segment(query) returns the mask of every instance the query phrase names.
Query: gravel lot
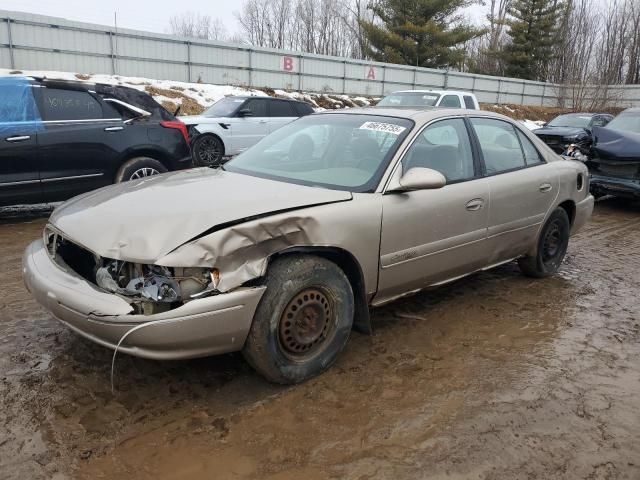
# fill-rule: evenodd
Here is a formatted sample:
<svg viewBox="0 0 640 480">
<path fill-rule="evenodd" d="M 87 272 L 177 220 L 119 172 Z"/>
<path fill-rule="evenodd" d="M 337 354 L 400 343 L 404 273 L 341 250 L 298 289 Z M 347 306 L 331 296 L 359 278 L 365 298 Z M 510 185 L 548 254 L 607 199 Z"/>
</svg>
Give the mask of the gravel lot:
<svg viewBox="0 0 640 480">
<path fill-rule="evenodd" d="M 513 263 L 392 304 L 374 312 L 374 336 L 355 334 L 332 370 L 306 384 L 285 388 L 267 384 L 236 355 L 165 364 L 119 355 L 116 365 L 114 394 L 109 381 L 111 352 L 74 335 L 39 308 L 23 287 L 20 271 L 21 254 L 28 242 L 38 237 L 45 222 L 41 212 L 4 211 L 0 221 L 0 479 L 66 478 L 219 479 L 546 479 L 640 479 L 640 205 L 606 198 L 598 203 L 592 222 L 572 241 L 561 275 L 543 281 L 524 278 Z"/>
</svg>

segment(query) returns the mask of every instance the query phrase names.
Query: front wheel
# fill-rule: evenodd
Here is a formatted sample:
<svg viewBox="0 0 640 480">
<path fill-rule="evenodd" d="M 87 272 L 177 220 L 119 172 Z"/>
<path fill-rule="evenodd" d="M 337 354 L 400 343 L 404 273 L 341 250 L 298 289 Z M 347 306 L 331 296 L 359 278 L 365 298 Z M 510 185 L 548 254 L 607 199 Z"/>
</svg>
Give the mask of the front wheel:
<svg viewBox="0 0 640 480">
<path fill-rule="evenodd" d="M 538 242 L 537 249 L 535 255 L 524 257 L 518 260 L 519 267 L 525 275 L 540 278 L 550 276 L 558 271 L 566 253 L 568 245 L 570 233 L 570 223 L 569 218 L 566 212 L 563 208 L 556 208 L 552 213 L 542 229 Z"/>
<path fill-rule="evenodd" d="M 324 371 L 333 363 L 348 341 L 354 318 L 354 300 L 351 285 L 345 274 L 336 264 L 323 258 L 310 255 L 288 255 L 275 260 L 268 270 L 266 281 L 267 288 L 255 312 L 253 323 L 243 350 L 244 358 L 269 381 L 282 384 L 292 384 L 302 382 Z"/>
<path fill-rule="evenodd" d="M 208 167 L 214 167 L 219 166 L 222 162 L 224 151 L 224 146 L 220 139 L 212 135 L 201 135 L 195 139 L 192 145 L 192 155 L 195 166 Z"/>
</svg>

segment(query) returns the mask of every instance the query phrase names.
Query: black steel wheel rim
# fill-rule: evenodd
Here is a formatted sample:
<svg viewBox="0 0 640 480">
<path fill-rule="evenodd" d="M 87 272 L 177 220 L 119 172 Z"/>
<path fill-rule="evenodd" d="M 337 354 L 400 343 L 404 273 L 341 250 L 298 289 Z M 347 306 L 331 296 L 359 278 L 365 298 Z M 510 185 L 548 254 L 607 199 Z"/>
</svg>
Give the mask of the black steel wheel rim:
<svg viewBox="0 0 640 480">
<path fill-rule="evenodd" d="M 562 229 L 558 221 L 553 221 L 545 233 L 542 246 L 542 259 L 544 263 L 554 262 L 558 258 L 562 251 L 563 247 L 563 234 Z"/>
<path fill-rule="evenodd" d="M 335 302 L 332 295 L 325 289 L 321 287 L 310 287 L 302 290 L 291 299 L 286 306 L 281 316 L 278 327 L 278 339 L 283 354 L 293 360 L 304 360 L 313 356 L 327 344 L 334 335 L 336 327 L 335 312 Z"/>
</svg>

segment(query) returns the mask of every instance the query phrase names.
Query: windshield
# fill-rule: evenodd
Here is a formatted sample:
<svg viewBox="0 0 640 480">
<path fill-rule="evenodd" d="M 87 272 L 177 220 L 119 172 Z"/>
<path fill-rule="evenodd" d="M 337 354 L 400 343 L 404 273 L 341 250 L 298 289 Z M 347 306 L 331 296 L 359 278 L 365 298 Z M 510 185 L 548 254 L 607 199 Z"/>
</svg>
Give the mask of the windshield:
<svg viewBox="0 0 640 480">
<path fill-rule="evenodd" d="M 279 129 L 225 165 L 225 170 L 266 178 L 305 185 L 357 192 L 373 191 L 377 186 L 391 158 L 414 124 L 411 120 L 374 115 L 342 114 L 317 114 L 304 117 Z"/>
<path fill-rule="evenodd" d="M 607 129 L 616 130 L 634 133 L 640 133 L 640 111 L 636 112 L 624 112 L 620 114 L 610 121 L 606 127 Z"/>
<path fill-rule="evenodd" d="M 588 128 L 592 117 L 588 115 L 571 114 L 561 115 L 555 118 L 546 125 L 552 127 L 567 127 L 584 128 Z"/>
<path fill-rule="evenodd" d="M 230 97 L 225 97 L 215 103 L 202 114 L 207 117 L 228 117 L 232 116 L 241 105 L 245 102 L 246 98 Z"/>
<path fill-rule="evenodd" d="M 427 106 L 435 106 L 440 96 L 440 94 L 428 92 L 396 92 L 385 97 L 376 105 L 379 106 L 393 107 L 414 106 L 418 106 L 422 107 Z"/>
</svg>

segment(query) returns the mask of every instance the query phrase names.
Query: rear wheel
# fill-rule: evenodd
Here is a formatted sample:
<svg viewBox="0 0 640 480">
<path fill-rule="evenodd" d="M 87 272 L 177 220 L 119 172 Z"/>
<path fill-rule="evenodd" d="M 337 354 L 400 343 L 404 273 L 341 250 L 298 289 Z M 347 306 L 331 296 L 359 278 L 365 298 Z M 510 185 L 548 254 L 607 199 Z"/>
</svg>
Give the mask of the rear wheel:
<svg viewBox="0 0 640 480">
<path fill-rule="evenodd" d="M 269 269 L 266 281 L 267 288 L 257 308 L 251 329 L 243 350 L 244 357 L 257 371 L 270 381 L 283 384 L 299 383 L 321 373 L 330 366 L 347 343 L 353 323 L 354 301 L 351 286 L 344 272 L 335 264 L 323 258 L 309 255 L 290 255 L 275 260 Z"/>
<path fill-rule="evenodd" d="M 212 167 L 221 165 L 224 153 L 224 146 L 221 140 L 212 135 L 201 135 L 194 140 L 192 147 L 192 154 L 195 166 Z"/>
<path fill-rule="evenodd" d="M 115 181 L 118 183 L 125 181 L 142 179 L 143 178 L 167 172 L 166 167 L 158 161 L 149 157 L 137 157 L 129 160 L 122 165 L 118 171 Z"/>
<path fill-rule="evenodd" d="M 563 208 L 557 208 L 552 213 L 542 229 L 538 242 L 537 250 L 535 255 L 524 257 L 518 260 L 519 266 L 523 273 L 529 276 L 540 278 L 550 276 L 558 271 L 566 253 L 568 245 L 570 233 L 570 223 L 569 218 L 566 212 Z"/>
</svg>

